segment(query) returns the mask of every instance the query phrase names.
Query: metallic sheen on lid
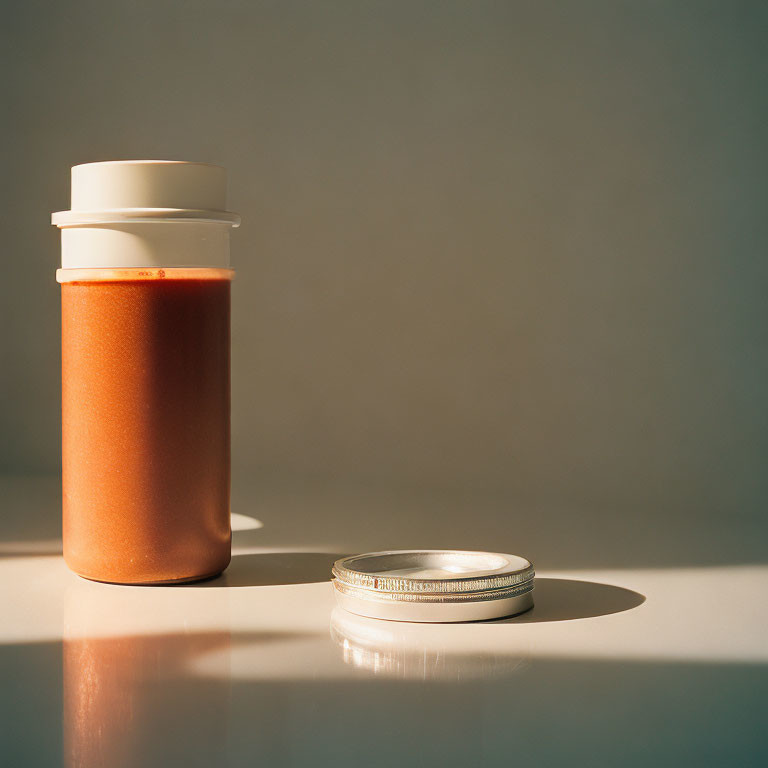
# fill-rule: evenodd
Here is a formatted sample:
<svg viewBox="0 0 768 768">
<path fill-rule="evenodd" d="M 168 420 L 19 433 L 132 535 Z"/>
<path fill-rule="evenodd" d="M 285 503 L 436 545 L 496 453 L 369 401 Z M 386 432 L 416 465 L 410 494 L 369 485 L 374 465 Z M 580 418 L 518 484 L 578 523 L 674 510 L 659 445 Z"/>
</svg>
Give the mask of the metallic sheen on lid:
<svg viewBox="0 0 768 768">
<path fill-rule="evenodd" d="M 529 609 L 533 605 L 534 571 L 532 564 L 522 557 L 507 554 L 453 550 L 405 550 L 364 554 L 342 559 L 333 566 L 334 584 L 337 601 L 342 608 L 359 615 L 392 620 L 423 622 L 450 622 L 480 620 L 512 615 Z"/>
</svg>

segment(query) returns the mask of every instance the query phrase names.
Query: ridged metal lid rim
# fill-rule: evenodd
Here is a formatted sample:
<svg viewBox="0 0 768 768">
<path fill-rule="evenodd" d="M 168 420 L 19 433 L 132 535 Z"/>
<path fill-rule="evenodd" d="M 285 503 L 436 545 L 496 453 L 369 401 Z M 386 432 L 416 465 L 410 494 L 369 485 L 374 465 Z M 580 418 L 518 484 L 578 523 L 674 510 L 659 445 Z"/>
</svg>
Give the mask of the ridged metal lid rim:
<svg viewBox="0 0 768 768">
<path fill-rule="evenodd" d="M 447 594 L 433 593 L 408 593 L 386 592 L 364 589 L 348 585 L 334 578 L 333 583 L 335 589 L 340 593 L 368 601 L 384 600 L 393 602 L 414 603 L 454 603 L 491 601 L 521 596 L 530 592 L 534 589 L 534 579 L 512 587 L 473 592 L 459 592 Z"/>
<path fill-rule="evenodd" d="M 333 565 L 333 575 L 343 585 L 363 590 L 373 598 L 380 594 L 439 595 L 476 594 L 490 593 L 500 590 L 508 590 L 533 581 L 535 574 L 532 564 L 527 560 L 518 556 L 496 553 L 456 550 L 394 550 L 353 556 L 340 559 Z M 475 575 L 452 578 L 423 578 L 400 575 L 394 576 L 379 572 L 367 572 L 354 567 L 355 563 L 360 561 L 401 557 L 415 559 L 421 556 L 428 558 L 440 557 L 451 558 L 495 558 L 503 564 L 505 560 L 510 567 L 505 570 L 500 566 L 479 576 Z M 512 559 L 516 560 L 519 567 L 513 567 Z"/>
</svg>

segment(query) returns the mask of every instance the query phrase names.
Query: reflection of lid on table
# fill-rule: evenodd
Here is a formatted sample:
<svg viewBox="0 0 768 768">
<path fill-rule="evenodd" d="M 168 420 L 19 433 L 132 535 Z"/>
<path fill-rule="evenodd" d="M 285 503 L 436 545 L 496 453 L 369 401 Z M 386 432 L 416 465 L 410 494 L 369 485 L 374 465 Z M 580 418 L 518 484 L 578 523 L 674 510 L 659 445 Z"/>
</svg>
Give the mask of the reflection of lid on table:
<svg viewBox="0 0 768 768">
<path fill-rule="evenodd" d="M 501 676 L 513 674 L 526 666 L 528 656 L 518 649 L 512 652 L 495 650 L 479 652 L 475 649 L 461 648 L 437 639 L 429 626 L 399 622 L 386 622 L 356 615 L 337 607 L 332 611 L 330 633 L 340 652 L 344 663 L 375 676 L 408 680 L 454 680 L 497 679 Z"/>
<path fill-rule="evenodd" d="M 497 553 L 450 550 L 403 550 L 358 555 L 337 561 L 333 569 L 335 593 L 340 606 L 353 613 L 374 618 L 419 622 L 451 622 L 481 620 L 513 615 L 529 609 L 533 606 L 534 569 L 529 561 L 519 556 Z"/>
</svg>

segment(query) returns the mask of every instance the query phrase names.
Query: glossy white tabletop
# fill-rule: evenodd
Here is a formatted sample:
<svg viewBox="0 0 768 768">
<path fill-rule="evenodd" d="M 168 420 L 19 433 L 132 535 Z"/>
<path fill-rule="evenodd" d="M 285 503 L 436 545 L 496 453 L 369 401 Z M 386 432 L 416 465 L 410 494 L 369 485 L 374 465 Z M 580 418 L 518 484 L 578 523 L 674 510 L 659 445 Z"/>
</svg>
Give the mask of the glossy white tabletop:
<svg viewBox="0 0 768 768">
<path fill-rule="evenodd" d="M 56 531 L 57 495 L 50 480 L 5 478 L 0 484 L 3 518 L 0 539 L 0 672 L 2 676 L 0 732 L 5 765 L 130 766 L 511 765 L 527 759 L 536 765 L 760 765 L 768 759 L 764 722 L 768 685 L 768 566 L 752 565 L 538 571 L 534 610 L 514 618 L 492 622 L 448 625 L 419 625 L 363 619 L 336 608 L 328 570 L 339 554 L 360 551 L 367 542 L 327 523 L 327 537 L 313 544 L 300 524 L 269 523 L 270 513 L 234 514 L 233 563 L 223 577 L 197 585 L 136 588 L 91 583 L 70 573 L 62 561 Z M 489 547 L 502 548 L 491 536 Z"/>
</svg>

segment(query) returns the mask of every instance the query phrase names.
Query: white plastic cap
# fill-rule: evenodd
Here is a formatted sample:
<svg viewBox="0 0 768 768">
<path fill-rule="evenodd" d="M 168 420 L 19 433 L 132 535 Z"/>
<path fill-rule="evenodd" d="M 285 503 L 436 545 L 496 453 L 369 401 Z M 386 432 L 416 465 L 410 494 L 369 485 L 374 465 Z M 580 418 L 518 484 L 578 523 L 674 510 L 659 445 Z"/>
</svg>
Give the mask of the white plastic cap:
<svg viewBox="0 0 768 768">
<path fill-rule="evenodd" d="M 224 168 L 206 163 L 155 160 L 111 161 L 76 165 L 71 170 L 71 210 L 52 214 L 52 223 L 62 228 L 87 224 L 151 221 L 207 221 L 239 226 L 240 219 L 238 215 L 226 211 L 226 172 Z"/>
<path fill-rule="evenodd" d="M 62 268 L 124 267 L 229 266 L 229 229 L 240 225 L 240 216 L 226 211 L 226 171 L 222 167 L 205 163 L 161 160 L 132 160 L 90 163 L 73 166 L 71 174 L 71 210 L 54 213 L 51 222 L 62 229 Z"/>
<path fill-rule="evenodd" d="M 226 172 L 224 168 L 204 163 L 173 161 L 146 160 L 142 161 L 112 161 L 77 165 L 71 169 L 71 207 L 73 211 L 91 211 L 126 208 L 162 208 L 224 211 L 226 207 Z"/>
</svg>

